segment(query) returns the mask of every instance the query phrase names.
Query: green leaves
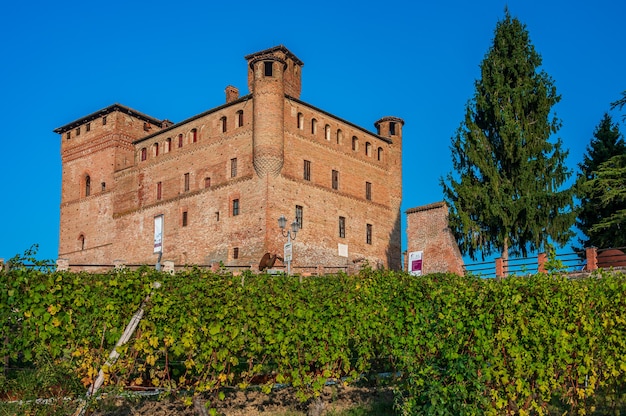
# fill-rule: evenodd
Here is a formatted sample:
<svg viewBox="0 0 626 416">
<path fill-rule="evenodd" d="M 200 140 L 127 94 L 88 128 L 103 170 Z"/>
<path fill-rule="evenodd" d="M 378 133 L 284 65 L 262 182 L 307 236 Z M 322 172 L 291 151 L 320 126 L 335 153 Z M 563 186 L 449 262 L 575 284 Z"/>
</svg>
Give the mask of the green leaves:
<svg viewBox="0 0 626 416">
<path fill-rule="evenodd" d="M 450 173 L 442 182 L 445 198 L 450 208 L 450 224 L 462 252 L 476 258 L 477 254 L 485 256 L 495 252 L 507 255 L 510 248 L 512 254 L 522 254 L 539 249 L 550 239 L 562 245 L 571 237 L 570 228 L 574 220 L 572 190 L 560 189 L 571 173 L 564 164 L 568 152 L 563 150 L 560 138 L 551 143 L 550 137 L 558 131 L 561 123 L 552 113 L 552 107 L 560 101 L 552 80 L 544 71 L 540 71 L 541 58 L 530 41 L 527 29 L 518 19 L 511 17 L 507 11 L 503 20 L 498 22 L 492 44 L 481 65 L 481 78 L 475 82 L 476 93 L 467 105 L 464 119 L 452 140 L 451 146 L 454 174 Z"/>
<path fill-rule="evenodd" d="M 212 393 L 217 400 L 225 387 L 258 385 L 268 393 L 277 385 L 291 384 L 303 401 L 317 395 L 328 381 L 348 382 L 370 374 L 391 373 L 402 399 L 403 411 L 408 414 L 545 414 L 554 402 L 581 412 L 594 405 L 598 390 L 615 390 L 626 381 L 626 276 L 605 274 L 582 280 L 569 280 L 554 274 L 523 278 L 513 277 L 499 281 L 439 274 L 417 278 L 401 273 L 366 270 L 355 276 L 337 275 L 305 279 L 301 285 L 296 278 L 284 276 L 248 276 L 244 288 L 236 276 L 193 270 L 174 275 L 142 271 L 119 271 L 103 275 L 76 275 L 30 271 L 0 275 L 2 286 L 0 312 L 5 319 L 2 336 L 10 335 L 1 352 L 11 357 L 11 365 L 41 366 L 51 357 L 77 380 L 90 384 L 153 281 L 163 282 L 145 307 L 144 317 L 134 338 L 118 351 L 122 357 L 105 371 L 107 384 L 155 386 L 174 391 L 180 389 Z M 6 307 L 10 289 L 15 302 Z"/>
</svg>

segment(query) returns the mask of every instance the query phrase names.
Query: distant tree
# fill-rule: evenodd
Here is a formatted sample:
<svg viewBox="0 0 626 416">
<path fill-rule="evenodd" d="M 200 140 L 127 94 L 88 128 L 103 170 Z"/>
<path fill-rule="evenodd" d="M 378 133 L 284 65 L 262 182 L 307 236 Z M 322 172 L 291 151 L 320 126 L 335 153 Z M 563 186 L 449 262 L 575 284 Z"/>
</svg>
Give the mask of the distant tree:
<svg viewBox="0 0 626 416">
<path fill-rule="evenodd" d="M 617 212 L 626 208 L 623 200 L 613 196 L 620 187 L 614 181 L 620 179 L 613 176 L 616 168 L 619 172 L 619 160 L 612 160 L 617 156 L 626 155 L 626 145 L 617 125 L 613 123 L 611 116 L 605 113 L 603 118 L 593 133 L 593 137 L 579 166 L 580 170 L 576 184 L 576 194 L 580 201 L 576 224 L 586 237 L 579 239 L 582 247 L 618 247 L 626 244 L 626 229 L 617 222 L 610 220 Z M 621 180 L 626 182 L 626 174 Z"/>
<path fill-rule="evenodd" d="M 626 90 L 622 92 L 622 98 L 619 99 L 614 102 L 611 103 L 611 109 L 617 109 L 615 108 L 623 109 L 623 108 L 626 104 Z M 626 115 L 625 113 L 622 117 L 623 120 L 626 121 Z"/>
<path fill-rule="evenodd" d="M 484 257 L 498 251 L 505 260 L 509 254 L 526 256 L 528 252 L 544 248 L 552 241 L 563 246 L 572 235 L 571 227 L 575 219 L 573 208 L 573 189 L 560 189 L 572 173 L 563 164 L 568 152 L 562 149 L 560 138 L 554 144 L 549 141 L 551 135 L 558 131 L 561 123 L 551 112 L 552 106 L 561 101 L 551 77 L 539 68 L 542 61 L 531 42 L 525 25 L 505 11 L 505 18 L 497 23 L 493 43 L 480 66 L 482 78 L 475 82 L 476 94 L 467 104 L 465 118 L 452 140 L 451 148 L 455 175 L 450 172 L 442 182 L 445 198 L 450 208 L 450 225 L 462 252 L 475 259 L 478 252 Z"/>
</svg>

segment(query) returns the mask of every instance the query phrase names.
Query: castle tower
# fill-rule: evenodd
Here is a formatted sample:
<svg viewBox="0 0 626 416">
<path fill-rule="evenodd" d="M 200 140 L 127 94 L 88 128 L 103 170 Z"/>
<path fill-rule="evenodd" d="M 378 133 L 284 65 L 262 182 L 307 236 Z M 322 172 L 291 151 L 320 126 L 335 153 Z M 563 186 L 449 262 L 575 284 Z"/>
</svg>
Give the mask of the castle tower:
<svg viewBox="0 0 626 416">
<path fill-rule="evenodd" d="M 120 104 L 115 104 L 54 130 L 61 136 L 62 184 L 60 219 L 61 236 L 59 243 L 59 257 L 70 256 L 75 262 L 81 259 L 90 263 L 104 262 L 109 261 L 110 242 L 114 227 L 113 212 L 113 192 L 115 188 L 115 172 L 125 169 L 135 164 L 134 140 L 152 133 L 161 128 L 161 121 L 137 112 Z"/>
<path fill-rule="evenodd" d="M 248 75 L 248 86 L 253 98 L 254 105 L 253 114 L 253 161 L 256 173 L 262 178 L 268 175 L 276 176 L 280 173 L 284 162 L 284 133 L 285 95 L 299 99 L 301 87 L 301 68 L 304 64 L 284 46 L 277 46 L 245 57 L 249 64 Z"/>
</svg>

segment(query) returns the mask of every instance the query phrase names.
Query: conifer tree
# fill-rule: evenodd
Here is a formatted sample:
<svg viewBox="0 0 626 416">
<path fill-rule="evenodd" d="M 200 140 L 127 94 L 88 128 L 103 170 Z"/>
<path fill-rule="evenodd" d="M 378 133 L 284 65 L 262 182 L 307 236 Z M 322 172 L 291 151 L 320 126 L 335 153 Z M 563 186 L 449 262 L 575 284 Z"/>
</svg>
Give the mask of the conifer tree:
<svg viewBox="0 0 626 416">
<path fill-rule="evenodd" d="M 531 42 L 525 25 L 505 11 L 505 18 L 497 23 L 493 43 L 480 66 L 481 78 L 475 82 L 475 95 L 467 104 L 465 117 L 452 140 L 451 149 L 455 174 L 449 173 L 442 184 L 446 201 L 450 209 L 450 226 L 462 251 L 474 259 L 479 252 L 483 257 L 498 252 L 507 260 L 509 254 L 526 256 L 528 252 L 542 249 L 552 241 L 563 246 L 572 235 L 571 227 L 575 219 L 573 208 L 573 189 L 560 189 L 571 173 L 563 163 L 568 152 L 562 149 L 561 139 L 550 142 L 550 137 L 558 131 L 561 123 L 552 113 L 552 107 L 560 101 L 552 79 L 545 71 L 539 69 L 542 61 Z"/>
<path fill-rule="evenodd" d="M 626 217 L 626 200 L 620 197 L 626 190 L 626 174 L 621 174 L 626 168 L 622 159 L 626 154 L 626 145 L 617 125 L 613 123 L 611 116 L 605 113 L 604 117 L 593 133 L 593 137 L 579 166 L 580 170 L 577 180 L 576 192 L 580 202 L 576 225 L 585 234 L 586 238 L 578 239 L 584 248 L 593 246 L 602 248 L 626 246 L 626 224 L 620 223 L 619 218 L 620 210 Z"/>
</svg>

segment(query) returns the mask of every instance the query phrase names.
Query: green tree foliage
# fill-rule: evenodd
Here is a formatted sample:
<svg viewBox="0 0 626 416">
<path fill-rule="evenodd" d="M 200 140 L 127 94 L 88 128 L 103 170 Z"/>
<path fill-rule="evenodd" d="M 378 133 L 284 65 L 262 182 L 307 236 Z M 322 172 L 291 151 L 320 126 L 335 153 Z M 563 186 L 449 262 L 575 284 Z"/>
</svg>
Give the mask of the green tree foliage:
<svg viewBox="0 0 626 416">
<path fill-rule="evenodd" d="M 588 233 L 593 244 L 602 247 L 626 247 L 626 153 L 613 157 L 600 165 L 593 178 L 583 184 L 583 190 L 590 200 L 596 202 L 598 211 L 602 212 L 602 216 L 589 228 Z"/>
<path fill-rule="evenodd" d="M 560 189 L 571 173 L 563 164 L 568 152 L 563 150 L 560 138 L 554 144 L 548 139 L 560 129 L 560 120 L 552 114 L 552 107 L 561 100 L 551 78 L 545 71 L 539 69 L 542 61 L 531 42 L 526 27 L 516 18 L 512 18 L 507 9 L 504 19 L 497 23 L 493 43 L 480 66 L 482 78 L 475 82 L 476 93 L 466 107 L 465 118 L 452 140 L 451 148 L 455 175 L 451 173 L 442 182 L 445 198 L 450 208 L 450 225 L 462 251 L 475 259 L 479 252 L 483 257 L 499 251 L 505 259 L 509 253 L 518 255 L 543 248 L 550 239 L 561 246 L 573 235 L 570 229 L 575 219 L 572 207 L 573 189 Z"/>
<path fill-rule="evenodd" d="M 626 180 L 626 173 L 624 169 L 623 160 L 615 157 L 626 155 L 626 146 L 618 127 L 613 121 L 609 114 L 605 114 L 602 120 L 595 130 L 591 141 L 583 158 L 583 162 L 579 164 L 580 172 L 577 179 L 577 196 L 580 200 L 580 207 L 577 218 L 576 225 L 587 237 L 579 240 L 583 247 L 617 247 L 626 245 L 626 235 L 624 227 L 624 216 L 623 211 L 620 228 L 619 212 L 626 210 L 626 202 L 623 196 Z"/>
<path fill-rule="evenodd" d="M 626 90 L 622 92 L 622 98 L 619 99 L 614 102 L 611 103 L 611 109 L 619 108 L 622 109 L 626 104 Z M 625 113 L 622 117 L 625 122 L 626 120 L 626 115 Z"/>
</svg>

